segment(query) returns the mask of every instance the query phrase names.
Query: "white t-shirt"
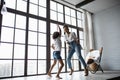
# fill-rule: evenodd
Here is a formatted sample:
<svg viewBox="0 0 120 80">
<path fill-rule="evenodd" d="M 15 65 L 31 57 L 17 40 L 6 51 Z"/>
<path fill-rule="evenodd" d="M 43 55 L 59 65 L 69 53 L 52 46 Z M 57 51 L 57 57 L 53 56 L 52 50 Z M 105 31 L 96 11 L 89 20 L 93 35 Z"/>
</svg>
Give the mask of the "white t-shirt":
<svg viewBox="0 0 120 80">
<path fill-rule="evenodd" d="M 55 48 L 54 51 L 61 51 L 62 44 L 61 46 L 62 43 L 60 37 L 59 37 L 55 39 L 54 39 L 53 43 Z"/>
<path fill-rule="evenodd" d="M 98 62 L 98 60 L 100 56 L 100 51 L 98 50 L 94 50 L 90 52 L 89 51 L 86 57 L 86 63 L 90 57 L 91 58 L 96 62 Z"/>
<path fill-rule="evenodd" d="M 65 33 L 64 38 L 65 41 L 71 42 L 77 39 L 76 34 L 74 32 L 70 32 L 69 37 L 67 33 Z"/>
</svg>

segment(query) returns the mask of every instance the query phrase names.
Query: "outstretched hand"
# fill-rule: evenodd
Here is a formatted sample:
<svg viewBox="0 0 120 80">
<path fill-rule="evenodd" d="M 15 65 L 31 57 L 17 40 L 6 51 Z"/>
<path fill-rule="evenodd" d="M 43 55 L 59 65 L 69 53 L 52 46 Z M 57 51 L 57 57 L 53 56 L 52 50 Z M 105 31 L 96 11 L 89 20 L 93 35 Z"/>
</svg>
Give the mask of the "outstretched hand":
<svg viewBox="0 0 120 80">
<path fill-rule="evenodd" d="M 57 23 L 57 31 L 58 29 L 61 37 L 61 29 L 59 25 Z"/>
</svg>

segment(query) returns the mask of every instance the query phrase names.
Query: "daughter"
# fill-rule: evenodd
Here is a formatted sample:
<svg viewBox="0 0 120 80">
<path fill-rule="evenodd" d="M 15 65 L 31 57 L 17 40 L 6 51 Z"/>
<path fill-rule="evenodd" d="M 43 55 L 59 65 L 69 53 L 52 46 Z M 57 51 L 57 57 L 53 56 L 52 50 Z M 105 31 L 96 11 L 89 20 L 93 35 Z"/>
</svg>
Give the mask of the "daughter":
<svg viewBox="0 0 120 80">
<path fill-rule="evenodd" d="M 61 30 L 59 26 L 60 25 L 57 25 L 59 29 L 59 32 L 54 32 L 52 37 L 54 41 L 52 45 L 53 50 L 54 48 L 53 55 L 54 61 L 51 67 L 50 68 L 48 73 L 46 74 L 50 77 L 52 77 L 51 74 L 51 72 L 53 68 L 56 64 L 56 63 L 58 60 L 61 65 L 57 73 L 56 78 L 61 79 L 62 79 L 59 75 L 64 65 L 62 58 L 60 54 L 61 54 L 61 44 L 62 46 L 61 41 Z"/>
</svg>

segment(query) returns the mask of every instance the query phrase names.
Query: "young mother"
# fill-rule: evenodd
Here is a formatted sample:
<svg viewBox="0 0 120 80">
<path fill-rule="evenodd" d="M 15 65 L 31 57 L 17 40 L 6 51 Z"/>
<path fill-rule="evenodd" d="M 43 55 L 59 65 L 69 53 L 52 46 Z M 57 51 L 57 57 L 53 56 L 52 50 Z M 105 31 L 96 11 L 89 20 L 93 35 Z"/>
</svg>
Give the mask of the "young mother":
<svg viewBox="0 0 120 80">
<path fill-rule="evenodd" d="M 81 54 L 81 44 L 80 46 L 79 42 L 78 38 L 77 38 L 75 33 L 74 32 L 70 32 L 68 26 L 69 25 L 64 25 L 63 30 L 64 28 L 64 37 L 66 42 L 69 46 L 68 54 L 67 61 L 68 65 L 70 69 L 71 70 L 70 75 L 72 75 L 73 71 L 71 63 L 71 57 L 73 56 L 74 52 L 76 52 L 78 57 L 79 61 L 82 62 L 82 63 L 84 67 L 85 72 L 85 76 L 88 76 L 88 71 L 87 66 Z"/>
</svg>

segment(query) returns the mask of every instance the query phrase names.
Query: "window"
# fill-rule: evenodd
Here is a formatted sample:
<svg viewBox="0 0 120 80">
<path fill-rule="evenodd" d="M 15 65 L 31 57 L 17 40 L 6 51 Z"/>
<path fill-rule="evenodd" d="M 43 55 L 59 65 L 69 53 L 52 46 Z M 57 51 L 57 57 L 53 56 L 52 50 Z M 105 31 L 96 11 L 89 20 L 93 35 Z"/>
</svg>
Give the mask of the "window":
<svg viewBox="0 0 120 80">
<path fill-rule="evenodd" d="M 27 5 L 27 0 L 6 0 L 6 6 L 11 10 L 8 10 L 8 13 L 4 16 L 3 14 L 2 27 L 1 39 L 0 48 L 0 78 L 13 77 L 19 76 L 30 75 L 46 74 L 47 71 L 46 71 L 49 66 L 50 68 L 50 65 L 48 65 L 47 61 L 49 61 L 47 58 L 49 51 L 46 51 L 50 49 L 50 62 L 53 63 L 53 59 L 52 52 L 53 54 L 53 49 L 49 48 L 47 43 L 48 43 L 52 44 L 53 42 L 52 36 L 53 32 L 58 30 L 57 25 L 57 24 L 61 24 L 59 25 L 62 31 L 63 31 L 63 24 L 68 24 L 70 28 L 70 31 L 75 32 L 78 37 L 83 48 L 82 53 L 83 58 L 84 56 L 84 38 L 83 33 L 84 35 L 82 24 L 83 24 L 82 15 L 82 14 L 84 14 L 79 11 L 67 6 L 52 0 L 50 2 L 50 13 L 50 20 L 49 22 L 46 14 L 47 14 L 46 6 L 48 1 L 46 0 L 28 0 L 30 1 Z M 68 49 L 64 42 L 64 32 L 62 32 L 62 38 L 61 36 L 62 44 L 62 48 L 61 55 L 64 63 L 67 64 L 66 59 L 68 55 Z M 75 54 L 72 58 L 72 64 L 75 71 L 81 70 L 80 69 L 80 64 L 76 55 Z M 70 70 L 69 69 L 67 65 L 65 65 L 62 70 L 62 72 L 66 72 Z M 56 65 L 53 71 L 51 72 L 57 72 L 60 65 Z M 50 36 L 50 40 L 49 40 L 48 36 L 49 34 Z M 28 5 L 29 3 L 29 9 L 28 7 L 27 9 Z M 47 25 L 50 24 L 50 26 Z M 50 30 L 50 35 L 49 33 Z"/>
<path fill-rule="evenodd" d="M 50 15 L 51 13 L 50 17 L 51 19 L 56 21 L 63 22 L 64 18 L 63 20 L 63 5 L 60 4 L 53 1 L 51 1 L 51 3 L 50 10 L 51 8 L 50 13 L 51 11 Z"/>
<path fill-rule="evenodd" d="M 14 60 L 13 65 L 13 76 L 17 76 L 24 75 L 24 60 Z"/>
<path fill-rule="evenodd" d="M 13 42 L 13 39 L 14 29 L 10 28 L 2 27 L 2 31 L 1 35 L 2 33 L 1 37 L 1 41 L 9 42 Z"/>
<path fill-rule="evenodd" d="M 17 0 L 11 0 L 13 1 L 9 0 L 6 0 L 6 7 L 8 7 L 14 9 L 15 9 L 16 1 Z"/>
<path fill-rule="evenodd" d="M 65 23 L 70 24 L 76 26 L 76 11 L 75 10 L 68 7 L 65 7 Z"/>
<path fill-rule="evenodd" d="M 82 27 L 81 28 L 83 27 L 82 23 L 83 23 L 82 17 L 82 13 L 78 11 L 77 12 L 77 21 L 78 25 L 77 23 L 78 27 Z"/>
<path fill-rule="evenodd" d="M 25 12 L 27 12 L 27 2 L 23 0 L 17 0 L 17 10 Z M 10 0 L 10 2 L 11 2 L 11 1 Z"/>
<path fill-rule="evenodd" d="M 25 31 L 26 27 L 26 17 L 25 16 L 17 15 L 16 16 L 16 28 L 24 29 Z"/>
<path fill-rule="evenodd" d="M 2 25 L 11 27 L 15 27 L 14 26 L 15 14 L 11 13 L 7 13 L 4 17 L 3 15 L 3 20 Z M 9 19 L 9 23 L 8 21 Z"/>
<path fill-rule="evenodd" d="M 15 46 L 14 51 L 14 58 L 17 59 L 24 59 L 25 55 L 25 45 L 17 44 L 13 45 Z"/>
</svg>

